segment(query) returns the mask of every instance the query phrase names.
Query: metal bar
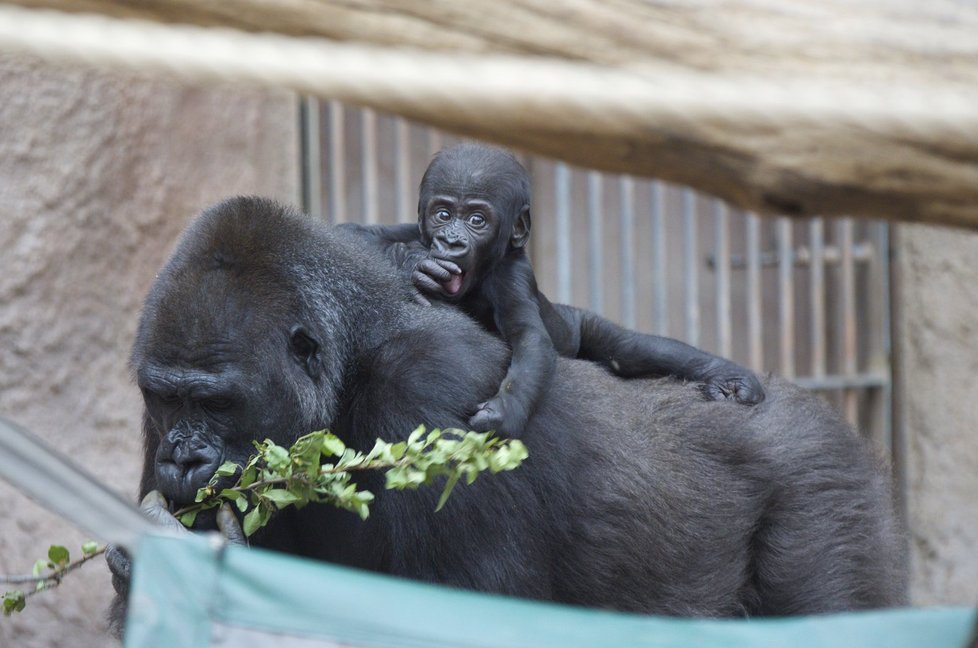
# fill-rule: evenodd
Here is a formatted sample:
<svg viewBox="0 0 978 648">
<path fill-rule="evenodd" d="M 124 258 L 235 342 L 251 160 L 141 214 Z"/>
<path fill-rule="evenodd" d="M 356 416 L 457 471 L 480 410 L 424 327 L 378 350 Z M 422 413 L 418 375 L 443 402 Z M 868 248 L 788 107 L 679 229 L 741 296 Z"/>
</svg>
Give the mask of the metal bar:
<svg viewBox="0 0 978 648">
<path fill-rule="evenodd" d="M 666 273 L 667 264 L 666 233 L 664 221 L 664 189 L 661 182 L 652 180 L 650 190 L 651 248 L 653 277 L 652 297 L 653 307 L 653 329 L 656 334 L 666 336 L 668 332 L 667 293 L 668 287 Z"/>
<path fill-rule="evenodd" d="M 760 371 L 764 369 L 762 292 L 761 279 L 760 246 L 760 219 L 756 214 L 748 213 L 746 219 L 746 262 L 747 274 L 746 279 L 747 301 L 748 351 L 750 367 L 756 371 Z"/>
<path fill-rule="evenodd" d="M 717 349 L 720 356 L 730 357 L 732 350 L 731 286 L 729 261 L 730 257 L 730 247 L 729 214 L 726 206 L 721 200 L 714 200 L 714 247 L 717 260 L 715 285 L 716 289 L 717 313 Z"/>
<path fill-rule="evenodd" d="M 333 224 L 347 221 L 345 162 L 345 124 L 344 107 L 339 101 L 329 101 L 329 166 L 327 170 L 328 186 L 329 222 Z"/>
<path fill-rule="evenodd" d="M 811 372 L 813 376 L 818 377 L 826 374 L 825 313 L 825 277 L 823 260 L 824 254 L 824 222 L 822 218 L 812 218 L 809 224 L 809 234 L 812 258 L 809 273 L 810 344 L 811 358 Z"/>
<path fill-rule="evenodd" d="M 321 110 L 319 100 L 312 97 L 303 97 L 300 103 L 300 120 L 302 136 L 302 207 L 305 212 L 314 218 L 323 219 L 322 182 L 323 171 L 322 167 Z"/>
<path fill-rule="evenodd" d="M 558 301 L 562 303 L 570 303 L 572 299 L 571 278 L 571 252 L 570 197 L 570 169 L 565 163 L 557 162 L 554 169 L 555 199 L 555 214 L 557 234 L 556 241 L 557 268 L 558 278 Z"/>
<path fill-rule="evenodd" d="M 791 381 L 805 389 L 818 390 L 870 389 L 883 389 L 889 387 L 889 379 L 887 375 L 874 373 L 864 373 L 850 376 L 834 374 L 817 377 L 795 377 Z"/>
<path fill-rule="evenodd" d="M 397 222 L 408 223 L 416 220 L 417 197 L 411 187 L 412 183 L 410 138 L 410 127 L 406 120 L 400 117 L 394 117 L 395 135 L 395 165 L 394 169 L 395 179 L 395 214 Z"/>
<path fill-rule="evenodd" d="M 868 263 L 872 261 L 875 255 L 875 250 L 870 243 L 854 243 L 852 252 L 854 261 L 858 263 Z M 822 261 L 824 266 L 837 265 L 841 263 L 841 251 L 837 245 L 825 244 L 822 251 Z M 795 248 L 793 256 L 794 266 L 799 267 L 808 267 L 812 261 L 812 253 L 809 247 L 803 245 Z M 779 263 L 779 257 L 777 251 L 766 251 L 760 253 L 760 263 L 762 267 L 776 267 Z M 730 262 L 731 270 L 744 270 L 747 266 L 747 260 L 745 256 L 732 254 Z M 711 267 L 715 266 L 716 260 L 711 253 L 707 258 L 707 265 Z"/>
<path fill-rule="evenodd" d="M 877 395 L 870 397 L 869 408 L 869 418 L 879 440 L 890 456 L 894 456 L 895 449 L 905 440 L 895 438 L 892 417 L 892 356 L 891 321 L 890 250 L 889 227 L 886 223 L 879 223 L 874 228 L 873 239 L 879 252 L 874 263 L 870 265 L 869 289 L 878 292 L 881 297 L 877 300 L 870 300 L 869 317 L 869 330 L 873 332 L 871 343 L 873 347 L 870 352 L 870 369 L 887 375 L 891 377 L 886 389 Z M 905 483 L 899 487 L 906 487 Z"/>
<path fill-rule="evenodd" d="M 790 219 L 781 216 L 777 221 L 777 240 L 779 260 L 778 269 L 779 325 L 779 350 L 781 374 L 789 379 L 795 375 L 794 348 L 794 322 L 793 265 L 792 257 L 793 253 L 792 226 Z"/>
<path fill-rule="evenodd" d="M 697 230 L 695 196 L 691 189 L 683 189 L 682 194 L 681 209 L 683 224 L 683 240 L 685 311 L 685 332 L 686 342 L 693 346 L 699 346 L 700 328 L 700 313 L 698 289 Z"/>
<path fill-rule="evenodd" d="M 619 180 L 620 200 L 620 253 L 619 257 L 621 277 L 620 286 L 621 293 L 620 314 L 622 326 L 632 329 L 636 328 L 635 253 L 634 249 L 635 239 L 635 213 L 634 180 L 628 176 L 621 176 Z"/>
<path fill-rule="evenodd" d="M 377 146 L 377 117 L 375 111 L 369 108 L 364 108 L 360 110 L 361 116 L 361 147 L 362 181 L 362 222 L 369 224 L 378 224 L 378 197 Z"/>
<path fill-rule="evenodd" d="M 852 220 L 847 218 L 838 221 L 838 243 L 842 256 L 840 267 L 841 301 L 841 347 L 842 358 L 841 367 L 843 375 L 854 375 L 857 371 L 856 308 L 855 265 L 853 257 L 854 227 Z M 852 390 L 847 390 L 843 395 L 843 410 L 848 420 L 855 425 L 858 421 L 858 394 Z"/>
<path fill-rule="evenodd" d="M 599 172 L 592 171 L 587 174 L 588 233 L 589 283 L 589 304 L 592 311 L 603 315 L 604 310 L 603 289 L 603 253 L 602 218 L 603 178 Z"/>
</svg>

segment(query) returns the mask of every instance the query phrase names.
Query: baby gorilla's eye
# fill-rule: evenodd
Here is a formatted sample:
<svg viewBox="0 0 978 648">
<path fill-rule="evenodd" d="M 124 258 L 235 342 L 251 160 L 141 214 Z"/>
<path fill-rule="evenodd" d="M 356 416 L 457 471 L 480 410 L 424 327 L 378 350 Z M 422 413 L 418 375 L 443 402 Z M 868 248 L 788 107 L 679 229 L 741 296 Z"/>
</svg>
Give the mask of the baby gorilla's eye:
<svg viewBox="0 0 978 648">
<path fill-rule="evenodd" d="M 468 222 L 472 227 L 481 228 L 487 224 L 487 220 L 482 214 L 476 213 L 469 216 Z"/>
<path fill-rule="evenodd" d="M 443 223 L 447 222 L 451 219 L 451 215 L 446 209 L 440 209 L 435 212 L 434 217 L 436 221 Z"/>
</svg>

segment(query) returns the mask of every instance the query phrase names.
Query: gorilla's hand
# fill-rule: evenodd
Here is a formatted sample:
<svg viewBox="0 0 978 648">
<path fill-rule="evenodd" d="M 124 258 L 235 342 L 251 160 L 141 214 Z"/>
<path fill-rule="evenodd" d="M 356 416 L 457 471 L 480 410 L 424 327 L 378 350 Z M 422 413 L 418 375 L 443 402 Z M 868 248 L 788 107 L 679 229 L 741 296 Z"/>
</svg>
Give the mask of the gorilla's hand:
<svg viewBox="0 0 978 648">
<path fill-rule="evenodd" d="M 701 386 L 701 390 L 710 400 L 734 400 L 739 403 L 750 405 L 760 404 L 765 399 L 765 392 L 760 382 L 755 374 L 733 363 L 726 363 L 712 370 L 708 371 Z"/>
<path fill-rule="evenodd" d="M 453 291 L 443 286 L 451 284 L 453 278 L 460 278 L 462 274 L 461 268 L 456 264 L 448 260 L 432 258 L 429 257 L 421 261 L 416 265 L 411 278 L 416 288 L 423 293 L 432 296 L 440 296 L 457 292 L 457 288 Z"/>
<path fill-rule="evenodd" d="M 140 504 L 140 510 L 155 524 L 172 533 L 179 534 L 186 534 L 191 532 L 170 513 L 166 499 L 156 490 L 148 492 Z M 127 597 L 131 572 L 131 559 L 126 550 L 115 545 L 108 545 L 105 554 L 105 558 L 112 575 L 113 586 L 118 595 L 123 598 Z M 232 544 L 247 544 L 246 536 L 229 504 L 225 502 L 218 511 L 216 520 L 219 531 Z"/>
<path fill-rule="evenodd" d="M 470 428 L 476 431 L 488 431 L 493 430 L 500 436 L 512 436 L 521 434 L 529 418 L 529 407 L 511 394 L 498 393 L 491 399 L 478 405 L 479 409 L 469 420 Z"/>
</svg>

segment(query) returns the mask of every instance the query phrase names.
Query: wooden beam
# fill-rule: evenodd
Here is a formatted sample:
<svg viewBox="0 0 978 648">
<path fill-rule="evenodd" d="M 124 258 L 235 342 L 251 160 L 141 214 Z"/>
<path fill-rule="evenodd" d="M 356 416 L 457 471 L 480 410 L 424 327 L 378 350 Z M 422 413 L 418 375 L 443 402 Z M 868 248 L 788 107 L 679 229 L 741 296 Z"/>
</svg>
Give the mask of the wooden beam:
<svg viewBox="0 0 978 648">
<path fill-rule="evenodd" d="M 328 38 L 391 53 L 403 48 L 436 56 L 430 79 L 400 83 L 396 78 L 364 76 L 363 89 L 325 93 L 398 113 L 452 131 L 559 158 L 586 167 L 651 176 L 696 187 L 751 210 L 792 215 L 853 215 L 978 227 L 978 6 L 953 0 L 659 0 L 580 0 L 558 3 L 541 0 L 430 1 L 396 0 L 141 0 L 15 0 L 21 5 L 103 13 L 111 16 Z M 574 87 L 534 93 L 513 76 L 511 109 L 488 105 L 477 89 L 455 79 L 449 64 L 466 60 L 476 76 L 480 61 L 511 63 L 521 57 L 531 78 L 552 63 L 596 82 L 589 84 L 591 113 L 573 101 Z M 633 96 L 649 98 L 661 86 L 667 98 L 680 85 L 675 111 L 650 109 L 646 119 L 627 111 Z M 452 105 L 426 85 L 462 88 Z M 702 97 L 717 97 L 716 111 L 687 100 L 701 91 Z M 397 86 L 401 98 L 371 90 L 379 83 Z M 727 102 L 736 87 L 745 88 L 741 101 Z M 598 117 L 622 113 L 618 126 Z"/>
</svg>

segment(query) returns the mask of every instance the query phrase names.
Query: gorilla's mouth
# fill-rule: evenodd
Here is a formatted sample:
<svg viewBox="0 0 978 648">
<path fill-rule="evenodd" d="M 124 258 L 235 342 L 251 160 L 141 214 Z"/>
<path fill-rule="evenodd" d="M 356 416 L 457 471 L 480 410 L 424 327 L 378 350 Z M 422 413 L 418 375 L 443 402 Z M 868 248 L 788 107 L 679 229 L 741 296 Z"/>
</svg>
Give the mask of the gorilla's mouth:
<svg viewBox="0 0 978 648">
<path fill-rule="evenodd" d="M 445 292 L 450 296 L 454 296 L 458 294 L 462 287 L 465 276 L 465 272 L 458 274 L 453 274 L 442 286 Z"/>
<path fill-rule="evenodd" d="M 182 465 L 172 461 L 160 461 L 156 467 L 157 487 L 167 500 L 173 505 L 185 505 L 194 503 L 199 488 L 205 487 L 219 465 L 215 462 L 202 461 L 189 465 Z"/>
</svg>

